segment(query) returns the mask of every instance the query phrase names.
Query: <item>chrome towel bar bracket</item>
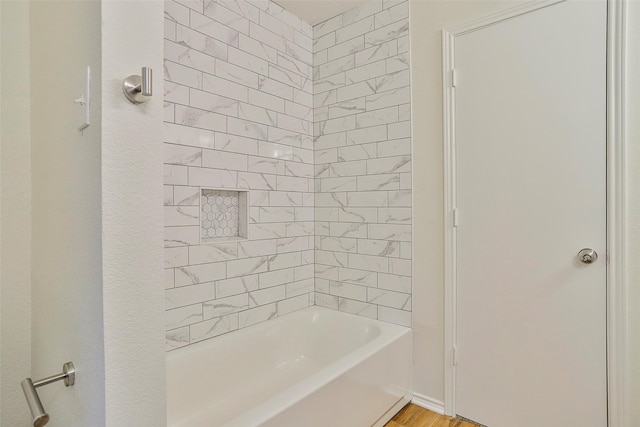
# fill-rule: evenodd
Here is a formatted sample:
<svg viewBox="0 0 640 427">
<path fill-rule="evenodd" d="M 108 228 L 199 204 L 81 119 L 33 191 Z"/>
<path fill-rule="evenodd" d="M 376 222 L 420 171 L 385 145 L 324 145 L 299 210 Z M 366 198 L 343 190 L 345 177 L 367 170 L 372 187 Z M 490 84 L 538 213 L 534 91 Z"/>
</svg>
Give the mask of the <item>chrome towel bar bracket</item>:
<svg viewBox="0 0 640 427">
<path fill-rule="evenodd" d="M 33 418 L 33 427 L 41 427 L 47 424 L 50 418 L 44 409 L 40 399 L 37 393 L 36 388 L 43 386 L 62 380 L 64 380 L 65 387 L 72 386 L 75 382 L 75 369 L 72 362 L 66 362 L 63 366 L 63 372 L 43 379 L 38 381 L 33 382 L 31 378 L 27 378 L 21 382 L 21 385 L 31 413 Z"/>
<path fill-rule="evenodd" d="M 152 85 L 153 76 L 151 67 L 142 67 L 141 71 L 141 75 L 130 75 L 124 80 L 122 88 L 124 94 L 129 101 L 135 104 L 140 104 L 148 101 L 153 94 Z"/>
</svg>

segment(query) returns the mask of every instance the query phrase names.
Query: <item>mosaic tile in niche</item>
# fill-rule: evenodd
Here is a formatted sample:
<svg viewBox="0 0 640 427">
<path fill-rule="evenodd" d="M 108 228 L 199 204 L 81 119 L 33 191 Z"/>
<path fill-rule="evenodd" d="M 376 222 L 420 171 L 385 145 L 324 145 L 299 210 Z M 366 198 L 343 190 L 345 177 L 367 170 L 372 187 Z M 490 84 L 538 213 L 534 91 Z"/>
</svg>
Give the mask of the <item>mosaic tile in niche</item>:
<svg viewBox="0 0 640 427">
<path fill-rule="evenodd" d="M 200 202 L 201 212 L 201 237 L 202 241 L 217 239 L 242 238 L 246 238 L 246 228 L 242 222 L 246 203 L 243 199 L 246 198 L 246 192 L 222 190 L 210 189 L 202 189 Z"/>
</svg>

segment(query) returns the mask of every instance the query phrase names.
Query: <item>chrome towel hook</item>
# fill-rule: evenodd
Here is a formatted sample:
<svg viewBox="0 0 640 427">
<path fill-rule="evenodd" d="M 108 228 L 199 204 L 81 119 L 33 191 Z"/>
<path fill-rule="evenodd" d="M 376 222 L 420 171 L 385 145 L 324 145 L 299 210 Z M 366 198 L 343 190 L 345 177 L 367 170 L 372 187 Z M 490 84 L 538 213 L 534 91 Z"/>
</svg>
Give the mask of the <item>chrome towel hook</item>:
<svg viewBox="0 0 640 427">
<path fill-rule="evenodd" d="M 66 387 L 71 386 L 75 384 L 75 369 L 72 362 L 66 362 L 63 366 L 63 372 L 59 374 L 51 376 L 35 382 L 32 381 L 31 378 L 27 378 L 21 382 L 21 385 L 31 413 L 33 418 L 33 427 L 41 427 L 45 425 L 49 422 L 50 418 L 44 409 L 40 399 L 37 393 L 36 388 L 56 382 L 63 379 Z"/>
<path fill-rule="evenodd" d="M 148 67 L 142 67 L 141 71 L 141 75 L 131 75 L 126 78 L 123 83 L 123 91 L 127 99 L 134 104 L 140 104 L 148 101 L 152 94 L 152 69 Z"/>
</svg>

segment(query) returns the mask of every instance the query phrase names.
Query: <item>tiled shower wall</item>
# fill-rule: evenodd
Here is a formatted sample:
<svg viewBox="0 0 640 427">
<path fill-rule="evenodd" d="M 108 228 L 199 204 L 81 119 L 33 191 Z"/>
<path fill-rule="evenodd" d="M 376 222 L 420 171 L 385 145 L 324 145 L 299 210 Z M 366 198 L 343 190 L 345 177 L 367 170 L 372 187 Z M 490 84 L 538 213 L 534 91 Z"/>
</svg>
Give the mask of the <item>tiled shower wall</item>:
<svg viewBox="0 0 640 427">
<path fill-rule="evenodd" d="M 316 247 L 315 304 L 407 326 L 411 326 L 411 277 L 412 225 L 409 45 L 409 2 L 373 0 L 355 9 L 348 11 L 314 27 L 314 121 L 316 184 L 315 207 Z"/>
<path fill-rule="evenodd" d="M 167 0 L 165 12 L 165 179 L 166 311 L 167 348 L 172 349 L 234 330 L 313 304 L 314 288 L 314 191 L 312 65 L 312 27 L 270 1 L 196 0 Z M 249 190 L 248 240 L 200 243 L 199 201 L 201 188 Z"/>
</svg>

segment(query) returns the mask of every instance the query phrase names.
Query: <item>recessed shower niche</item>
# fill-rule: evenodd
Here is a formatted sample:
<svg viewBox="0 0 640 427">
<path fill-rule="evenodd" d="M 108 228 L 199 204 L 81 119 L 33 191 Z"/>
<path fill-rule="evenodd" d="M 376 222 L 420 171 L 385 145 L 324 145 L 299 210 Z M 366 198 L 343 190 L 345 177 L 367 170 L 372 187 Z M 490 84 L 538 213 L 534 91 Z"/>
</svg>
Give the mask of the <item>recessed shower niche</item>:
<svg viewBox="0 0 640 427">
<path fill-rule="evenodd" d="M 248 191 L 223 189 L 201 188 L 200 195 L 200 237 L 201 243 L 210 243 L 224 241 L 247 239 L 248 208 Z"/>
</svg>

